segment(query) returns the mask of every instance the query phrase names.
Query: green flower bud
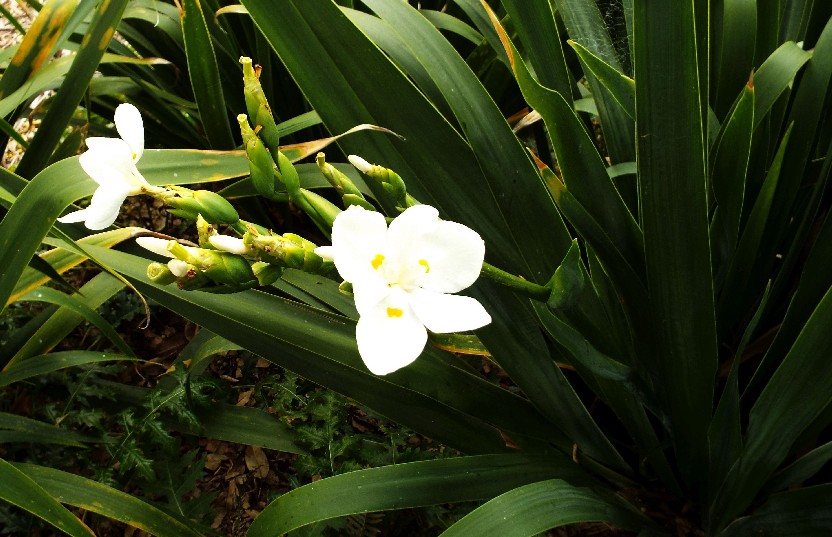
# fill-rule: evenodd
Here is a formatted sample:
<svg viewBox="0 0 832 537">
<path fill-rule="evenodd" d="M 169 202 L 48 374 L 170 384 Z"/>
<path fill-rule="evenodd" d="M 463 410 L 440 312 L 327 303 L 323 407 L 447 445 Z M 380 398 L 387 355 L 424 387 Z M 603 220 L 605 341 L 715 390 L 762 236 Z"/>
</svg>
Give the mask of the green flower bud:
<svg viewBox="0 0 832 537">
<path fill-rule="evenodd" d="M 356 196 L 352 194 L 346 194 L 342 196 L 342 200 L 346 208 L 353 205 L 357 205 L 363 208 L 368 210 L 375 211 L 375 207 L 362 196 Z"/>
<path fill-rule="evenodd" d="M 259 80 L 259 68 L 253 66 L 251 58 L 241 57 L 239 61 L 243 66 L 243 73 L 244 91 L 247 113 L 254 125 L 254 130 L 262 140 L 273 156 L 279 148 L 279 132 L 268 102 Z"/>
<path fill-rule="evenodd" d="M 162 199 L 167 203 L 170 213 L 195 222 L 200 214 L 210 223 L 219 224 L 233 224 L 239 220 L 239 215 L 232 205 L 222 196 L 213 192 L 205 190 L 192 191 L 178 186 Z"/>
<path fill-rule="evenodd" d="M 215 282 L 232 286 L 251 284 L 256 278 L 248 261 L 240 256 L 212 250 L 209 262 L 204 266 L 203 273 L 209 278 Z"/>
<path fill-rule="evenodd" d="M 170 270 L 166 264 L 156 262 L 150 263 L 147 268 L 147 276 L 152 282 L 158 285 L 167 285 L 174 282 L 178 279 Z"/>
<path fill-rule="evenodd" d="M 262 286 L 270 285 L 282 276 L 284 268 L 264 262 L 259 262 L 252 264 L 252 269 L 258 281 L 258 284 Z"/>
<path fill-rule="evenodd" d="M 364 159 L 355 155 L 349 155 L 348 160 L 360 171 L 375 181 L 381 186 L 385 193 L 396 205 L 399 210 L 403 210 L 418 203 L 413 197 L 407 194 L 406 186 L 402 178 L 395 172 L 387 168 L 377 165 L 371 164 Z"/>
<path fill-rule="evenodd" d="M 317 246 L 313 243 L 295 234 L 287 233 L 282 236 L 271 234 L 266 235 L 258 234 L 250 229 L 243 240 L 257 250 L 259 257 L 268 263 L 283 267 L 293 268 L 310 272 L 325 273 L 332 269 L 333 264 L 317 255 L 314 251 Z"/>
<path fill-rule="evenodd" d="M 275 191 L 275 163 L 269 151 L 264 145 L 262 141 L 255 133 L 250 126 L 246 114 L 241 114 L 237 116 L 240 127 L 247 159 L 248 159 L 251 179 L 255 188 L 260 195 L 267 197 L 273 196 Z"/>
<path fill-rule="evenodd" d="M 345 208 L 354 205 L 358 205 L 366 209 L 375 211 L 375 208 L 365 199 L 363 194 L 349 178 L 347 175 L 325 161 L 325 154 L 321 152 L 316 155 L 316 162 L 323 175 L 342 197 Z"/>
<path fill-rule="evenodd" d="M 210 242 L 210 237 L 218 234 L 217 229 L 200 215 L 197 216 L 196 227 L 198 234 L 198 242 L 200 247 L 209 249 L 213 248 Z"/>
</svg>

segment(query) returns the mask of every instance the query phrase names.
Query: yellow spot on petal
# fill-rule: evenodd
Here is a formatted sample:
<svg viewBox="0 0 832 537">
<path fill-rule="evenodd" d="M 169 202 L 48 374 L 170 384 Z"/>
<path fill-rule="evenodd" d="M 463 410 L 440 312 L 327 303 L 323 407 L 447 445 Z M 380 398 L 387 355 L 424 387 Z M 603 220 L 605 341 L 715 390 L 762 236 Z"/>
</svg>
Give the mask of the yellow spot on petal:
<svg viewBox="0 0 832 537">
<path fill-rule="evenodd" d="M 430 267 L 426 259 L 420 259 L 418 262 L 418 264 L 425 267 L 425 272 L 426 274 L 430 272 Z"/>
<path fill-rule="evenodd" d="M 402 317 L 403 313 L 402 309 L 388 307 L 387 310 L 387 314 L 389 318 L 400 317 Z"/>
<path fill-rule="evenodd" d="M 134 162 L 137 158 L 137 154 L 135 152 L 133 153 L 132 154 L 132 160 L 134 160 Z"/>
<path fill-rule="evenodd" d="M 371 262 L 372 267 L 377 270 L 381 265 L 386 257 L 381 254 L 377 254 L 373 260 Z"/>
</svg>

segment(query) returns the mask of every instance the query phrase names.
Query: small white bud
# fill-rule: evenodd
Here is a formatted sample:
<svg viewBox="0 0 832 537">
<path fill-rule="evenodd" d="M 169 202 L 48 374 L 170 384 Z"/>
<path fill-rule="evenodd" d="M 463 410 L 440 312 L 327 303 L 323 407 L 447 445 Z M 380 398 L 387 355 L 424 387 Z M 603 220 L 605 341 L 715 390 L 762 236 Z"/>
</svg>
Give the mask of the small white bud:
<svg viewBox="0 0 832 537">
<path fill-rule="evenodd" d="M 178 259 L 171 259 L 167 265 L 172 274 L 178 278 L 182 278 L 186 276 L 189 271 L 189 267 L 188 263 Z"/>
<path fill-rule="evenodd" d="M 167 257 L 175 257 L 168 249 L 167 244 L 172 241 L 154 237 L 136 237 L 136 243 L 140 246 L 159 255 Z"/>
<path fill-rule="evenodd" d="M 209 237 L 210 244 L 219 250 L 235 254 L 242 255 L 250 252 L 251 248 L 247 245 L 246 245 L 242 239 L 226 235 L 214 235 Z"/>
<path fill-rule="evenodd" d="M 320 246 L 315 248 L 314 253 L 326 261 L 334 262 L 334 251 L 332 246 Z"/>
<path fill-rule="evenodd" d="M 364 173 L 368 173 L 372 166 L 371 164 L 361 157 L 356 155 L 349 155 L 348 159 L 351 164 L 360 171 Z"/>
</svg>

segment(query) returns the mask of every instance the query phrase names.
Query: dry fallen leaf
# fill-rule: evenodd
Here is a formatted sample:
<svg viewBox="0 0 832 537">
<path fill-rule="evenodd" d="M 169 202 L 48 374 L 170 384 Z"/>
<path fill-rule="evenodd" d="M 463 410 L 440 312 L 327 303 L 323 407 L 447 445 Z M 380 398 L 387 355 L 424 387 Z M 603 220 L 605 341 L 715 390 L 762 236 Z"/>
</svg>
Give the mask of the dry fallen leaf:
<svg viewBox="0 0 832 537">
<path fill-rule="evenodd" d="M 246 446 L 245 459 L 246 467 L 258 478 L 265 478 L 269 472 L 269 463 L 265 453 L 261 448 L 254 446 Z"/>
</svg>

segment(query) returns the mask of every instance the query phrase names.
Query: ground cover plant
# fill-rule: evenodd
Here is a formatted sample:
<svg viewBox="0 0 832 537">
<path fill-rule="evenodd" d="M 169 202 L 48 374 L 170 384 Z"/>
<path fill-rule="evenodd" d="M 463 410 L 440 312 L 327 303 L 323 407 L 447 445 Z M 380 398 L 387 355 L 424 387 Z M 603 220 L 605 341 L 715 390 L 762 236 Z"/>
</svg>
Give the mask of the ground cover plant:
<svg viewBox="0 0 832 537">
<path fill-rule="evenodd" d="M 832 327 L 829 97 L 832 72 L 832 6 L 808 0 L 523 0 L 438 2 L 297 0 L 82 2 L 55 0 L 43 6 L 21 44 L 5 50 L 0 96 L 4 132 L 26 148 L 16 170 L 0 172 L 0 197 L 6 212 L 0 226 L 0 298 L 5 306 L 0 384 L 10 389 L 57 376 L 99 414 L 65 421 L 55 411 L 36 420 L 3 407 L 0 497 L 71 535 L 90 535 L 77 507 L 161 535 L 203 535 L 205 506 L 178 510 L 185 488 L 149 496 L 19 458 L 20 443 L 95 446 L 121 457 L 119 469 L 152 479 L 157 466 L 193 486 L 192 471 L 164 467 L 177 453 L 195 453 L 173 430 L 289 453 L 313 453 L 307 468 L 329 468 L 329 476 L 281 494 L 261 509 L 245 535 L 315 534 L 340 517 L 470 502 L 476 507 L 422 530 L 443 535 L 532 535 L 575 524 L 604 523 L 611 535 L 826 535 L 832 525 L 829 478 Z M 333 413 L 311 414 L 302 432 L 264 412 L 220 403 L 206 371 L 216 353 L 233 350 L 279 366 L 285 388 L 298 376 L 445 447 L 397 460 L 403 445 L 359 455 L 333 426 Z M 126 287 L 153 303 L 153 315 L 174 315 L 202 327 L 150 393 L 120 381 L 111 363 L 130 364 L 139 357 L 98 308 Z M 178 219 L 175 227 L 113 226 L 125 199 L 148 199 Z M 51 352 L 80 323 L 89 323 L 113 345 Z M 102 269 L 75 292 L 65 273 L 83 262 Z M 27 114 L 41 122 L 31 142 L 15 133 L 12 125 Z M 116 440 L 90 423 L 120 418 Z M 147 439 L 174 439 L 168 450 L 141 448 Z M 31 100 L 49 88 L 55 92 L 32 112 Z M 86 400 L 96 394 L 120 402 L 117 408 Z M 315 408 L 332 406 L 322 391 Z"/>
</svg>

